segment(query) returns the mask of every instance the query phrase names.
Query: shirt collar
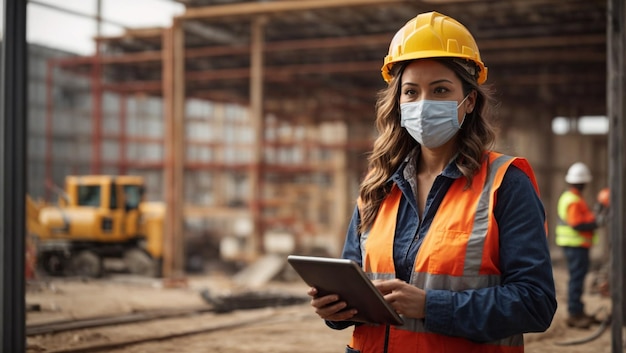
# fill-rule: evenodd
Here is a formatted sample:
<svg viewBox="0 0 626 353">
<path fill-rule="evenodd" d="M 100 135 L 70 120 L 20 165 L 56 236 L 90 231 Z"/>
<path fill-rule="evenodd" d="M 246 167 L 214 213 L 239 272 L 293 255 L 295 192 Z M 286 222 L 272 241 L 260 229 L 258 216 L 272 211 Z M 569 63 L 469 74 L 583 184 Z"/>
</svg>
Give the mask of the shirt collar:
<svg viewBox="0 0 626 353">
<path fill-rule="evenodd" d="M 417 147 L 412 151 L 410 152 L 389 180 L 390 181 L 396 178 L 394 177 L 401 178 L 405 180 L 414 180 L 416 173 L 415 164 L 416 166 L 416 161 L 419 157 L 421 153 L 421 149 Z M 440 175 L 453 179 L 457 179 L 463 176 L 463 175 L 458 167 L 455 162 L 460 153 L 457 153 L 449 162 Z"/>
</svg>

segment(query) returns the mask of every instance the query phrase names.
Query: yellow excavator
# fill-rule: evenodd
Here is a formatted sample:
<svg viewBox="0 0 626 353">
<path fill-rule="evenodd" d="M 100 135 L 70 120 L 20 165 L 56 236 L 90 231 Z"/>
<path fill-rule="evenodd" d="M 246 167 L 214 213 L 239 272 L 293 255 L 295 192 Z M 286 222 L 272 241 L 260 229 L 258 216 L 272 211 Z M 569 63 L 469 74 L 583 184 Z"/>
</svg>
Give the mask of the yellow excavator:
<svg viewBox="0 0 626 353">
<path fill-rule="evenodd" d="M 144 179 L 138 176 L 86 175 L 87 176 L 66 176 L 64 189 L 60 194 L 58 203 L 53 205 L 27 197 L 27 229 L 35 244 L 37 256 L 37 266 L 48 274 L 93 277 L 99 277 L 105 272 L 104 263 L 105 258 L 116 258 L 122 260 L 128 272 L 146 276 L 161 276 L 163 245 L 163 223 L 165 212 L 165 204 L 160 202 L 145 202 L 144 197 Z"/>
</svg>

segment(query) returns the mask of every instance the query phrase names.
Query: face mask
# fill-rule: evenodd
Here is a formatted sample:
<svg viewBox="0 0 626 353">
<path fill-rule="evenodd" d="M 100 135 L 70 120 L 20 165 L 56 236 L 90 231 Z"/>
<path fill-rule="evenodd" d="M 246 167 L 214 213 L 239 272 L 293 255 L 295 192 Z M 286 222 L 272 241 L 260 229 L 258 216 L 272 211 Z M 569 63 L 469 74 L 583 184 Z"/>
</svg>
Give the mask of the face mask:
<svg viewBox="0 0 626 353">
<path fill-rule="evenodd" d="M 422 100 L 417 102 L 401 103 L 401 124 L 418 143 L 428 148 L 436 148 L 446 143 L 457 133 L 461 126 L 458 121 L 458 107 L 467 99 L 467 95 L 458 106 L 456 101 L 444 101 Z"/>
</svg>

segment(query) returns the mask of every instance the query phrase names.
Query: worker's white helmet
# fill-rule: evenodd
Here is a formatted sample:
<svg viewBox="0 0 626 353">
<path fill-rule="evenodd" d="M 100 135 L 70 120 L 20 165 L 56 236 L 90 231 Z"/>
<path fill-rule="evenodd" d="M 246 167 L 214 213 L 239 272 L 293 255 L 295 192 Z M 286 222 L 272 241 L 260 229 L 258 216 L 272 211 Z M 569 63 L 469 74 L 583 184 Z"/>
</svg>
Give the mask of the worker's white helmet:
<svg viewBox="0 0 626 353">
<path fill-rule="evenodd" d="M 577 162 L 570 166 L 565 177 L 565 181 L 570 184 L 584 184 L 589 182 L 592 180 L 592 176 L 588 167 L 584 163 L 580 162 Z"/>
</svg>

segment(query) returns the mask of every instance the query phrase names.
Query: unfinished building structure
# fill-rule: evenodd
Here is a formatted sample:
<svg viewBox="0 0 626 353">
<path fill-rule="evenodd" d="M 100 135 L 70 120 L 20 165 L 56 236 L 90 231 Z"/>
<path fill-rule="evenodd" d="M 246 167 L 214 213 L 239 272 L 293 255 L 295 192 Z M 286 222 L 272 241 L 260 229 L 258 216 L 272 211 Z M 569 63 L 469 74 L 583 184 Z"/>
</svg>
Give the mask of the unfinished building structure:
<svg viewBox="0 0 626 353">
<path fill-rule="evenodd" d="M 513 1 L 297 0 L 273 1 L 179 0 L 187 10 L 173 20 L 172 27 L 127 30 L 122 36 L 97 38 L 96 55 L 50 60 L 47 71 L 46 143 L 43 179 L 58 183 L 64 174 L 83 173 L 88 162 L 90 173 L 137 174 L 147 177 L 149 198 L 164 200 L 168 208 L 166 270 L 182 268 L 184 234 L 195 228 L 215 233 L 222 242 L 223 255 L 251 259 L 270 248 L 292 244 L 287 251 L 338 253 L 361 179 L 366 170 L 366 156 L 375 135 L 373 123 L 376 92 L 385 85 L 379 71 L 393 33 L 416 13 L 434 10 L 453 16 L 469 27 L 475 35 L 501 104 L 499 150 L 528 157 L 535 167 L 547 208 L 556 202 L 560 177 L 573 158 L 587 160 L 599 175 L 606 175 L 606 160 L 592 162 L 595 155 L 607 154 L 603 138 L 590 137 L 580 144 L 580 136 L 553 137 L 550 120 L 556 116 L 602 115 L 605 111 L 606 2 L 582 0 L 563 2 L 549 0 Z M 54 75 L 57 70 L 69 71 L 86 79 L 88 88 L 75 93 L 90 95 L 90 107 L 72 106 L 60 111 L 67 85 Z M 64 140 L 68 152 L 55 143 L 53 126 L 70 126 L 77 132 Z M 64 155 L 68 159 L 63 168 L 57 163 Z"/>
</svg>

